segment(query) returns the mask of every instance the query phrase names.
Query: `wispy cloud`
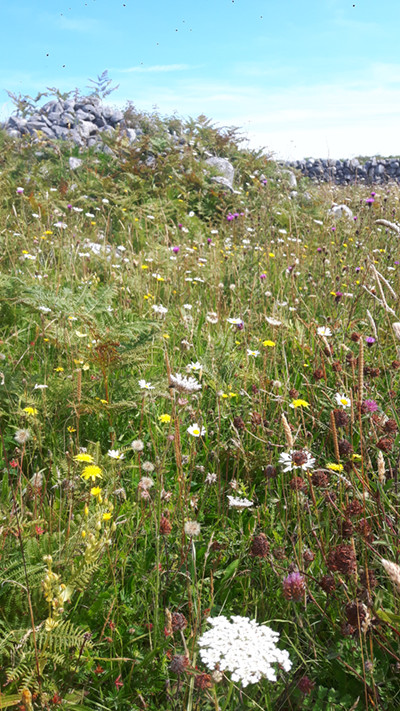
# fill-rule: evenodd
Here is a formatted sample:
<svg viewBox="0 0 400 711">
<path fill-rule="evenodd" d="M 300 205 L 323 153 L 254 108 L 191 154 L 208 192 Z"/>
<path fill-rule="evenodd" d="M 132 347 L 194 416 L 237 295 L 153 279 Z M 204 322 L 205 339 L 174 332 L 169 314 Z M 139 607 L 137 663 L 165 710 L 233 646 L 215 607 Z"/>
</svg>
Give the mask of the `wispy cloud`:
<svg viewBox="0 0 400 711">
<path fill-rule="evenodd" d="M 159 65 L 145 66 L 143 65 L 121 69 L 115 69 L 112 71 L 117 71 L 123 73 L 158 73 L 169 72 L 186 71 L 195 67 L 187 64 L 170 64 L 168 65 Z"/>
</svg>

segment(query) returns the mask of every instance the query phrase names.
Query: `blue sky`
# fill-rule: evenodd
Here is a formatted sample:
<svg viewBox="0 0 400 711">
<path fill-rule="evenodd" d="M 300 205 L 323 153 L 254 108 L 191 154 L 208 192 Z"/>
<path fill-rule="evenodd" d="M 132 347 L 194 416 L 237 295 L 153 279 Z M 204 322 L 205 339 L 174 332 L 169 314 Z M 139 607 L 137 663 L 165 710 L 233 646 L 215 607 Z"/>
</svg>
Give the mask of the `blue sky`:
<svg viewBox="0 0 400 711">
<path fill-rule="evenodd" d="M 155 106 L 161 113 L 195 117 L 203 113 L 219 124 L 240 126 L 253 147 L 263 147 L 280 157 L 349 157 L 360 154 L 400 154 L 400 45 L 398 38 L 400 23 L 400 2 L 394 0 L 350 0 L 180 0 L 29 0 L 22 0 L 14 5 L 3 0 L 0 34 L 0 116 L 5 117 L 14 109 L 5 90 L 32 95 L 54 85 L 64 92 L 78 88 L 83 92 L 89 81 L 106 69 L 119 89 L 109 97 L 112 104 L 124 106 L 129 99 L 139 109 L 151 110 Z"/>
</svg>

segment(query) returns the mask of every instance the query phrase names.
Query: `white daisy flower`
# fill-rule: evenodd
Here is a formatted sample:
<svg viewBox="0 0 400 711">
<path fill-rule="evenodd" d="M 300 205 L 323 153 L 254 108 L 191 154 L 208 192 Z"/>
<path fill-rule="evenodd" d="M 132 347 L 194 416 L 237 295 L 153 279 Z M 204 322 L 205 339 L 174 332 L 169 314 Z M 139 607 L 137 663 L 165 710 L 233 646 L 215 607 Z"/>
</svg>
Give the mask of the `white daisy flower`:
<svg viewBox="0 0 400 711">
<path fill-rule="evenodd" d="M 282 452 L 279 458 L 279 462 L 283 467 L 283 472 L 291 471 L 296 468 L 300 468 L 305 471 L 305 470 L 313 468 L 316 460 L 312 457 L 311 453 L 306 450 L 295 450 L 291 449 L 289 453 Z"/>
<path fill-rule="evenodd" d="M 257 357 L 260 353 L 260 351 L 256 350 L 247 349 L 247 354 L 248 356 Z"/>
<path fill-rule="evenodd" d="M 332 335 L 332 332 L 330 328 L 328 327 L 323 327 L 323 326 L 317 328 L 317 333 L 318 335 L 328 337 Z"/>
<path fill-rule="evenodd" d="M 196 423 L 195 423 L 187 428 L 187 432 L 191 435 L 195 437 L 199 437 L 205 435 L 206 431 L 204 427 L 201 427 Z"/>
<path fill-rule="evenodd" d="M 348 408 L 351 407 L 351 400 L 343 394 L 337 393 L 335 396 L 336 403 L 340 406 L 344 408 Z"/>
<path fill-rule="evenodd" d="M 109 457 L 117 460 L 121 460 L 124 458 L 124 454 L 119 452 L 121 451 L 119 450 L 114 450 L 110 449 L 107 453 Z"/>
<path fill-rule="evenodd" d="M 141 389 L 150 390 L 155 389 L 154 386 L 152 386 L 150 382 L 146 382 L 144 379 L 140 379 L 138 382 L 139 386 Z"/>
</svg>

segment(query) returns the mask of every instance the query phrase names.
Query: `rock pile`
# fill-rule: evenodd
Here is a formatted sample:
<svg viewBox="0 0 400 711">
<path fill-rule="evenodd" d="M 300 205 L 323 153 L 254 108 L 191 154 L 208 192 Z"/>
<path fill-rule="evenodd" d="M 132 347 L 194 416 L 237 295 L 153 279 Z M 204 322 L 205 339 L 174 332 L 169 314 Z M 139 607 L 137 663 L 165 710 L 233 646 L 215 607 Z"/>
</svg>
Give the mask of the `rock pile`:
<svg viewBox="0 0 400 711">
<path fill-rule="evenodd" d="M 96 96 L 90 96 L 64 100 L 53 100 L 48 102 L 27 118 L 15 116 L 9 117 L 2 127 L 11 136 L 18 138 L 26 134 L 42 136 L 52 139 L 60 139 L 69 140 L 78 145 L 86 147 L 91 147 L 97 145 L 106 152 L 108 147 L 102 143 L 102 137 L 106 135 L 113 136 L 118 132 L 126 137 L 130 143 L 134 142 L 142 130 L 127 126 L 122 111 L 103 104 Z"/>
<path fill-rule="evenodd" d="M 316 182 L 331 182 L 342 185 L 354 183 L 377 184 L 381 184 L 393 180 L 400 182 L 400 160 L 373 157 L 362 164 L 356 157 L 350 160 L 317 159 L 303 160 L 299 160 L 291 162 L 285 162 L 284 165 L 299 170 L 304 175 Z"/>
</svg>

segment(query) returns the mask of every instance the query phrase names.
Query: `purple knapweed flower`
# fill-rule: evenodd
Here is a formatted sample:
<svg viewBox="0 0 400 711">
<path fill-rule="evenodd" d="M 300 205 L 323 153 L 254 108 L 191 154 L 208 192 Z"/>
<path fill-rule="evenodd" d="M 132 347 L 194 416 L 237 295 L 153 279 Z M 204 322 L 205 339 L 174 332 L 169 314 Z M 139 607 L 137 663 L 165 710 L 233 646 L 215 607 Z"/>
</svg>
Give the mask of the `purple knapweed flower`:
<svg viewBox="0 0 400 711">
<path fill-rule="evenodd" d="M 372 197 L 368 198 L 365 201 L 366 204 L 371 205 L 373 202 L 374 204 L 374 198 Z"/>
<path fill-rule="evenodd" d="M 266 278 L 267 275 L 264 273 L 260 275 L 260 279 L 262 280 Z"/>
<path fill-rule="evenodd" d="M 342 297 L 343 295 L 343 293 L 339 291 L 336 291 L 335 296 L 335 302 L 338 303 Z"/>
<path fill-rule="evenodd" d="M 172 249 L 172 250 L 175 254 L 179 253 L 180 249 L 180 247 L 178 246 L 174 246 Z"/>
<path fill-rule="evenodd" d="M 19 193 L 20 195 L 24 193 L 24 188 L 22 187 L 17 187 L 16 191 L 18 195 Z"/>
<path fill-rule="evenodd" d="M 318 251 L 319 253 L 322 252 L 322 248 L 320 247 L 318 247 L 317 249 L 317 253 Z"/>
<path fill-rule="evenodd" d="M 376 194 L 375 192 L 371 192 L 370 194 L 372 198 L 374 198 Z"/>
</svg>

